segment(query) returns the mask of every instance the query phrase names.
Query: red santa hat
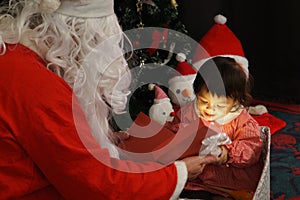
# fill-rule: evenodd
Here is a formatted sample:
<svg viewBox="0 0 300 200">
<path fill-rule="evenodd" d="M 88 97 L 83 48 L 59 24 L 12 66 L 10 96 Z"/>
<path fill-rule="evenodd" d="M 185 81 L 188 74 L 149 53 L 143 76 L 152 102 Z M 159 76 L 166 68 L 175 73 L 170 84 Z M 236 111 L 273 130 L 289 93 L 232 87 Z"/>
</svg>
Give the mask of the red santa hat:
<svg viewBox="0 0 300 200">
<path fill-rule="evenodd" d="M 177 59 L 178 63 L 176 67 L 176 70 L 182 75 L 192 75 L 196 74 L 196 72 L 192 67 L 186 60 L 186 58 L 185 54 L 181 53 L 178 53 L 176 56 L 176 61 Z"/>
<path fill-rule="evenodd" d="M 195 56 L 193 62 L 197 69 L 201 67 L 204 62 L 211 58 L 219 56 L 228 57 L 234 58 L 241 66 L 247 75 L 249 74 L 248 69 L 248 61 L 244 53 L 241 42 L 236 36 L 228 27 L 226 24 L 227 18 L 222 15 L 218 15 L 214 17 L 215 24 L 212 27 L 203 37 L 199 42 L 200 46 L 197 48 Z"/>
<path fill-rule="evenodd" d="M 166 93 L 158 86 L 154 84 L 150 83 L 148 86 L 149 91 L 150 90 L 154 90 L 155 91 L 155 95 L 154 104 L 158 104 L 164 101 L 170 101 L 170 100 Z"/>
<path fill-rule="evenodd" d="M 196 76 L 196 70 L 186 61 L 186 57 L 184 53 L 178 53 L 176 56 L 176 61 L 177 59 L 178 63 L 175 69 L 179 74 L 172 78 L 173 81 L 185 81 L 194 80 Z"/>
</svg>

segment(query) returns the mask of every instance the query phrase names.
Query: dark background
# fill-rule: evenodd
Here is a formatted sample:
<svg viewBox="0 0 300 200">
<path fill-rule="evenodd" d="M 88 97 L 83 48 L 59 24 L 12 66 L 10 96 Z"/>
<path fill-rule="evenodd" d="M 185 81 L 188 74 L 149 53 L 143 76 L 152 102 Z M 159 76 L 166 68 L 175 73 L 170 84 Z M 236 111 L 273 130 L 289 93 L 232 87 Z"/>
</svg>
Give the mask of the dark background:
<svg viewBox="0 0 300 200">
<path fill-rule="evenodd" d="M 213 17 L 218 14 L 222 14 L 227 17 L 227 24 L 241 41 L 246 55 L 249 61 L 249 70 L 254 78 L 254 87 L 252 91 L 253 97 L 258 99 L 284 103 L 293 103 L 300 104 L 300 66 L 299 62 L 300 54 L 300 0 L 272 0 L 197 0 L 177 0 L 179 16 L 188 31 L 188 35 L 198 42 L 214 23 Z M 5 0 L 0 3 L 7 3 L 8 0 Z M 118 0 L 114 2 L 117 4 Z"/>
<path fill-rule="evenodd" d="M 185 25 L 191 37 L 198 42 L 202 37 L 211 27 L 214 24 L 213 17 L 218 14 L 222 14 L 227 17 L 227 24 L 241 41 L 246 55 L 249 61 L 249 70 L 254 78 L 253 97 L 258 99 L 284 103 L 295 103 L 300 104 L 300 74 L 299 70 L 300 44 L 300 11 L 300 1 L 294 0 L 279 1 L 253 0 L 249 1 L 227 0 L 177 0 L 179 14 L 180 18 Z"/>
</svg>

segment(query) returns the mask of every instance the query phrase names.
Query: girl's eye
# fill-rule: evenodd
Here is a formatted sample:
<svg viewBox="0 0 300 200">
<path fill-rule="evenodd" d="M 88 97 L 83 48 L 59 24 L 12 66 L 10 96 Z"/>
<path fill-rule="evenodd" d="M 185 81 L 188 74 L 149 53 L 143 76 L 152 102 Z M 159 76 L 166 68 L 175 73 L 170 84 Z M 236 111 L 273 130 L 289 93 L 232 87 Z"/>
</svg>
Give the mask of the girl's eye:
<svg viewBox="0 0 300 200">
<path fill-rule="evenodd" d="M 180 89 L 177 89 L 176 92 L 178 95 L 180 93 Z"/>
<path fill-rule="evenodd" d="M 223 105 L 217 105 L 218 108 L 225 108 L 227 106 Z"/>
<path fill-rule="evenodd" d="M 201 100 L 200 98 L 200 102 L 203 104 L 207 104 L 208 102 L 209 101 Z"/>
</svg>

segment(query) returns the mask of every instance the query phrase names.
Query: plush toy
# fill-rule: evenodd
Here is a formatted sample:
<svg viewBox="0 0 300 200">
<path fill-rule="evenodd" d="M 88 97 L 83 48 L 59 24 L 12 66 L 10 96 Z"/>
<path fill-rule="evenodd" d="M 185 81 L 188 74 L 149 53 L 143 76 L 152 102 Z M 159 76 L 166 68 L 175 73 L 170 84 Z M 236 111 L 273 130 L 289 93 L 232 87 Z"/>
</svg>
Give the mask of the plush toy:
<svg viewBox="0 0 300 200">
<path fill-rule="evenodd" d="M 169 98 L 170 98 L 173 105 L 174 112 L 176 113 L 179 109 L 179 108 L 183 106 L 189 102 L 195 99 L 195 95 L 193 89 L 193 82 L 196 77 L 196 72 L 193 68 L 186 60 L 186 56 L 182 53 L 178 53 L 176 56 L 178 63 L 176 67 L 176 70 L 179 74 L 171 78 L 168 82 L 169 86 L 168 91 Z"/>
<path fill-rule="evenodd" d="M 155 121 L 163 125 L 164 124 L 168 121 L 172 121 L 173 120 L 174 112 L 171 102 L 169 98 L 163 90 L 158 86 L 154 84 L 149 84 L 148 87 L 149 90 L 154 90 L 155 92 L 155 98 L 152 106 L 150 107 L 149 112 L 149 117 Z"/>
</svg>

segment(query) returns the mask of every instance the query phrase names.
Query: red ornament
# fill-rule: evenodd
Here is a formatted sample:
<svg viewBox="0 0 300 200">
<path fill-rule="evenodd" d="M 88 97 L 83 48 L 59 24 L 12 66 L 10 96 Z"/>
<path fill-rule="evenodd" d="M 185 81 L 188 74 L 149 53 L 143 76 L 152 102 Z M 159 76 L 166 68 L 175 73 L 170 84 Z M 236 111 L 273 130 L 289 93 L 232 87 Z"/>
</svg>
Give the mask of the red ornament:
<svg viewBox="0 0 300 200">
<path fill-rule="evenodd" d="M 135 41 L 134 43 L 134 47 L 138 47 L 137 48 L 140 46 L 140 42 L 139 41 Z"/>
</svg>

